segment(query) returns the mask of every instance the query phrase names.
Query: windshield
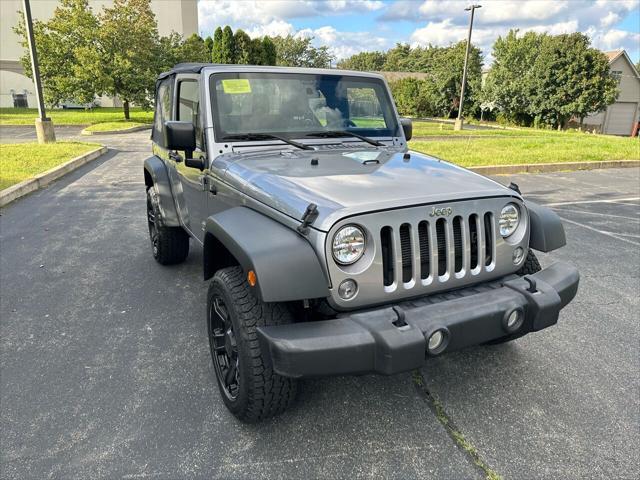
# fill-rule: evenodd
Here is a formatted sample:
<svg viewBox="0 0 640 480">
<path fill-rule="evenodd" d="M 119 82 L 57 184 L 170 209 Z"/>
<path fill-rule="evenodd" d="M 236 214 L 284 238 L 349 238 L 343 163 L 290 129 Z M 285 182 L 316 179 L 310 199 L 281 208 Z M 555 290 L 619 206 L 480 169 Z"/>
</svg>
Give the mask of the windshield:
<svg viewBox="0 0 640 480">
<path fill-rule="evenodd" d="M 391 137 L 399 135 L 397 120 L 385 85 L 380 79 L 352 76 L 286 73 L 236 72 L 211 75 L 211 83 L 214 123 L 217 139 L 222 141 L 225 137 L 246 134 L 272 134 L 290 138 L 301 138 L 310 134 L 327 131 L 347 131 L 370 137 Z"/>
</svg>

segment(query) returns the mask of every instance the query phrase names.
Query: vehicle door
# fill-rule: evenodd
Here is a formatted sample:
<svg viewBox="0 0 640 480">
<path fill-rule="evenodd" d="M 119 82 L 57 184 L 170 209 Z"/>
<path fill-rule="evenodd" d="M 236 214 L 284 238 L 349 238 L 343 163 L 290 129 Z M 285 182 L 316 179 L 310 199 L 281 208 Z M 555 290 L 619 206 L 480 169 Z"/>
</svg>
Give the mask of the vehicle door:
<svg viewBox="0 0 640 480">
<path fill-rule="evenodd" d="M 184 152 L 176 152 L 179 154 L 170 156 L 170 161 L 174 171 L 172 182 L 179 212 L 184 226 L 197 238 L 202 242 L 204 238 L 204 222 L 207 216 L 206 169 L 202 170 L 185 165 L 185 157 Z M 206 150 L 203 136 L 202 119 L 200 113 L 200 76 L 192 74 L 177 75 L 174 93 L 174 119 L 180 121 L 189 121 L 194 124 L 196 135 L 196 149 L 193 153 L 193 157 L 203 159 L 206 165 Z"/>
</svg>

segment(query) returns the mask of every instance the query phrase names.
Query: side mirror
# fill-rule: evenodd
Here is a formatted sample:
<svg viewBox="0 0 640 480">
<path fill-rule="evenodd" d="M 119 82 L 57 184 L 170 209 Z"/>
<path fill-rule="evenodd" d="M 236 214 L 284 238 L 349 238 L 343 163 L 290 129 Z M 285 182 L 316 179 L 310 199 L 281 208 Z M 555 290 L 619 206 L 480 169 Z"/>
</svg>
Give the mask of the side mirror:
<svg viewBox="0 0 640 480">
<path fill-rule="evenodd" d="M 185 158 L 189 159 L 192 158 L 192 154 L 196 147 L 196 143 L 195 128 L 192 122 L 184 121 L 166 121 L 164 125 L 164 139 L 165 147 L 170 150 L 185 151 Z"/>
<path fill-rule="evenodd" d="M 402 127 L 405 137 L 407 141 L 411 140 L 412 136 L 412 120 L 408 118 L 400 118 L 400 123 Z"/>
</svg>

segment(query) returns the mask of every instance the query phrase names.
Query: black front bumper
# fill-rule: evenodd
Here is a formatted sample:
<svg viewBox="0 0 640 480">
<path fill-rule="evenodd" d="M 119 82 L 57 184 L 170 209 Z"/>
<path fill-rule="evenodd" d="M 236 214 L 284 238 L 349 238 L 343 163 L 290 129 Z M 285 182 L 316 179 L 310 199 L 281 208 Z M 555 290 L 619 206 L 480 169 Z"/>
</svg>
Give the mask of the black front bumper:
<svg viewBox="0 0 640 480">
<path fill-rule="evenodd" d="M 520 277 L 512 275 L 492 283 L 463 290 L 350 314 L 336 319 L 257 328 L 262 347 L 277 374 L 290 377 L 302 377 L 370 373 L 392 374 L 420 367 L 431 354 L 427 348 L 429 337 L 439 329 L 443 332 L 446 347 L 438 349 L 437 354 L 458 350 L 468 346 L 481 344 L 510 335 L 518 336 L 554 325 L 557 321 L 560 310 L 576 296 L 579 280 L 578 271 L 572 266 L 559 262 L 535 274 Z M 514 332 L 507 328 L 507 317 L 516 309 L 523 317 L 522 325 Z"/>
</svg>

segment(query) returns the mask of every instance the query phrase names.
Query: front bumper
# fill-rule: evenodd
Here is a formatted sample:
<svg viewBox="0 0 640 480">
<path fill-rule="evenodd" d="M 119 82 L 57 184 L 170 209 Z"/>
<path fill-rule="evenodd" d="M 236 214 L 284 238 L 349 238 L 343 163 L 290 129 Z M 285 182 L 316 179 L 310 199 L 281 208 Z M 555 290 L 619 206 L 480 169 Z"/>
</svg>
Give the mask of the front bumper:
<svg viewBox="0 0 640 480">
<path fill-rule="evenodd" d="M 257 328 L 261 344 L 276 373 L 289 377 L 305 377 L 369 373 L 392 374 L 420 367 L 431 354 L 427 349 L 428 339 L 437 329 L 444 332 L 446 348 L 439 348 L 438 354 L 488 342 L 510 335 L 518 336 L 556 324 L 560 310 L 576 296 L 580 275 L 574 267 L 559 262 L 539 272 L 521 277 L 511 275 L 491 283 L 366 311 L 359 311 L 336 319 Z M 522 324 L 516 332 L 507 330 L 507 317 L 516 309 L 525 317 Z"/>
</svg>

